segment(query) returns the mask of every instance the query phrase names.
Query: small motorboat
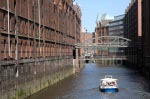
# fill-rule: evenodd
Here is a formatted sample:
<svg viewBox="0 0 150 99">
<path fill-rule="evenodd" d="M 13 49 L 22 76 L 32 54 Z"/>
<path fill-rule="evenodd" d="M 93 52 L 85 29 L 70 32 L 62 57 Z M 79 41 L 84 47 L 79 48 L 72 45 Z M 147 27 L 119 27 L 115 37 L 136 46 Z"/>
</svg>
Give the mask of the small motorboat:
<svg viewBox="0 0 150 99">
<path fill-rule="evenodd" d="M 118 88 L 117 81 L 118 79 L 111 78 L 113 77 L 110 75 L 105 75 L 105 78 L 104 79 L 100 79 L 100 83 L 101 82 L 99 87 L 100 91 L 105 92 L 118 92 Z"/>
</svg>

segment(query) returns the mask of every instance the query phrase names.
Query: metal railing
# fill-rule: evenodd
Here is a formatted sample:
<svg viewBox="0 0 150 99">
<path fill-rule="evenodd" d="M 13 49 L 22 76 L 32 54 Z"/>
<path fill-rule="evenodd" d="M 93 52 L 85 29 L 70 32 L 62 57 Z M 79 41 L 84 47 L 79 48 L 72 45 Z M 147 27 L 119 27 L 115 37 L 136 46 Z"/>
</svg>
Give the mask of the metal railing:
<svg viewBox="0 0 150 99">
<path fill-rule="evenodd" d="M 93 57 L 80 57 L 79 60 L 127 60 L 127 56 L 95 56 Z"/>
</svg>

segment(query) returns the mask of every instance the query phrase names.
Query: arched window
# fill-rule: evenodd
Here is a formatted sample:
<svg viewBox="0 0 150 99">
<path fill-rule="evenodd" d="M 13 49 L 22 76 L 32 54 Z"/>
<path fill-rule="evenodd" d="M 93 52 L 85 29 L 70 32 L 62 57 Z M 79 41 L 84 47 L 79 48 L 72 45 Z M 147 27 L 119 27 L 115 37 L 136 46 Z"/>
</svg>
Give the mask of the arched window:
<svg viewBox="0 0 150 99">
<path fill-rule="evenodd" d="M 3 15 L 4 19 L 4 31 L 8 30 L 7 29 L 7 23 L 8 25 L 7 21 L 8 19 L 7 18 L 7 14 L 4 13 Z"/>
<path fill-rule="evenodd" d="M 29 58 L 32 58 L 32 42 L 30 40 L 29 51 Z"/>
<path fill-rule="evenodd" d="M 22 40 L 20 44 L 21 46 L 20 53 L 20 57 L 23 58 L 23 42 Z"/>
<path fill-rule="evenodd" d="M 10 41 L 10 57 L 12 60 L 12 43 L 13 43 L 11 39 Z"/>
<path fill-rule="evenodd" d="M 29 57 L 28 56 L 28 44 L 26 40 L 25 42 L 25 58 Z"/>
<path fill-rule="evenodd" d="M 6 49 L 7 51 L 6 47 L 7 49 L 6 44 L 6 39 L 4 39 L 4 46 L 3 44 L 4 48 L 3 51 L 4 49 L 4 60 L 7 58 Z"/>
</svg>

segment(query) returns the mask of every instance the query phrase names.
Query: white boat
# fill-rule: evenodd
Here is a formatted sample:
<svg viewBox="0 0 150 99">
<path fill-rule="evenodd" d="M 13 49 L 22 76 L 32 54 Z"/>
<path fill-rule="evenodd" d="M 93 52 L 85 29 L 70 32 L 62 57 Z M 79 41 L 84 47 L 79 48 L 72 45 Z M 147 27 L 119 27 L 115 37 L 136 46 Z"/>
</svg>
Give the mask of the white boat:
<svg viewBox="0 0 150 99">
<path fill-rule="evenodd" d="M 101 82 L 99 87 L 100 91 L 105 92 L 118 92 L 118 88 L 117 81 L 118 79 L 111 78 L 113 77 L 110 75 L 105 75 L 105 78 L 100 80 L 100 82 Z"/>
</svg>

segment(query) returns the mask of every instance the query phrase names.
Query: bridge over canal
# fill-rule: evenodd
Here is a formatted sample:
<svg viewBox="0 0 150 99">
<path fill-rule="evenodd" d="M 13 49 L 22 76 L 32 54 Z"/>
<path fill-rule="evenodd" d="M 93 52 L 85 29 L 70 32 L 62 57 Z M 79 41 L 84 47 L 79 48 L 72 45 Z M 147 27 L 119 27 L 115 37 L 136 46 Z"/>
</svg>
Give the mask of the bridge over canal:
<svg viewBox="0 0 150 99">
<path fill-rule="evenodd" d="M 88 40 L 84 40 L 86 41 L 82 43 L 76 43 L 75 46 L 74 52 L 75 56 L 74 54 L 75 58 L 74 63 L 78 68 L 79 61 L 99 61 L 97 60 L 103 61 L 107 60 L 109 61 L 113 61 L 114 64 L 114 61 L 121 61 L 121 64 L 123 60 L 127 60 L 127 57 L 124 55 L 113 55 L 101 56 L 97 55 L 92 57 L 86 57 L 84 56 L 80 57 L 79 54 L 79 49 L 83 49 L 88 51 L 89 50 L 100 50 L 114 48 L 124 48 L 129 47 L 129 42 L 131 42 L 131 40 L 123 37 L 115 36 L 100 36 L 102 37 L 93 38 Z M 92 41 L 98 41 L 96 42 L 90 42 Z"/>
</svg>

